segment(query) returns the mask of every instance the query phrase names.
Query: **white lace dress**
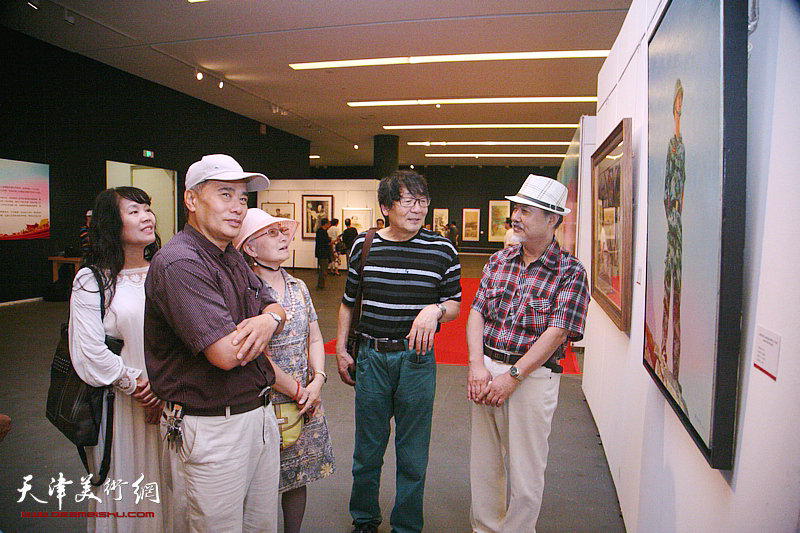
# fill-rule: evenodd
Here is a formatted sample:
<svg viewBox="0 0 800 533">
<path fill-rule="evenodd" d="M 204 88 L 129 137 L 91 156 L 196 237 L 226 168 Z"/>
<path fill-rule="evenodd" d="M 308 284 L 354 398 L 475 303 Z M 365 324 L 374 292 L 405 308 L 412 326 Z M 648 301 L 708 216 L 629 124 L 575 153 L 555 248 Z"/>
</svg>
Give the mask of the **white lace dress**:
<svg viewBox="0 0 800 533">
<path fill-rule="evenodd" d="M 143 330 L 145 296 L 144 285 L 148 267 L 124 270 L 118 276 L 114 296 L 101 324 L 100 301 L 96 279 L 89 268 L 81 269 L 75 277 L 70 304 L 69 336 L 72 361 L 78 375 L 89 384 L 95 386 L 115 384 L 113 423 L 112 459 L 107 480 L 101 487 L 93 488 L 92 494 L 101 501 L 89 497 L 89 511 L 121 513 L 117 516 L 88 518 L 87 531 L 118 532 L 157 532 L 169 530 L 168 496 L 161 491 L 167 489 L 159 468 L 162 444 L 158 425 L 145 424 L 145 411 L 130 394 L 135 391 L 136 377 L 146 377 Z M 98 445 L 87 449 L 89 465 L 94 473 L 98 472 L 103 453 L 104 433 L 101 429 Z M 104 342 L 105 334 L 125 340 L 120 357 L 107 350 Z M 76 495 L 81 491 L 79 480 L 75 480 Z M 148 517 L 142 514 L 150 512 L 154 514 Z M 126 513 L 136 513 L 132 518 Z"/>
</svg>

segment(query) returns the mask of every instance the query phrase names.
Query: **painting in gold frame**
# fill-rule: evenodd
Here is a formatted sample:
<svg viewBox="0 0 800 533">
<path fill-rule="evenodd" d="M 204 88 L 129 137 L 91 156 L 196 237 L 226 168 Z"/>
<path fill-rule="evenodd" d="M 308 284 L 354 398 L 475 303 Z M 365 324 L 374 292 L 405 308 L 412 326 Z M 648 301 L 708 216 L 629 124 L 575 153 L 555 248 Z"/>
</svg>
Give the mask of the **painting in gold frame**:
<svg viewBox="0 0 800 533">
<path fill-rule="evenodd" d="M 631 118 L 624 118 L 592 155 L 592 239 L 591 292 L 593 297 L 621 331 L 629 335 L 630 325 L 632 286 L 633 184 L 631 148 Z"/>
</svg>

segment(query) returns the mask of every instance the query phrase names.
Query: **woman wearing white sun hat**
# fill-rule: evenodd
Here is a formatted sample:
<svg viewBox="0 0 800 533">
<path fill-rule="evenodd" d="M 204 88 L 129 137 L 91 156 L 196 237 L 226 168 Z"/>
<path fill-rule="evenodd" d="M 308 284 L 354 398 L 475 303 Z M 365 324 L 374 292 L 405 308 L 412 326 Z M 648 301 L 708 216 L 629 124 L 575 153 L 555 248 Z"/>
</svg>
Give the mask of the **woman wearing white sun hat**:
<svg viewBox="0 0 800 533">
<path fill-rule="evenodd" d="M 258 208 L 249 208 L 233 246 L 241 251 L 257 275 L 267 284 L 267 288 L 286 311 L 286 324 L 283 330 L 272 338 L 268 346 L 268 354 L 273 363 L 295 378 L 308 393 L 308 398 L 301 406 L 310 405 L 309 418 L 298 441 L 293 445 L 281 451 L 280 493 L 284 517 L 284 531 L 288 533 L 300 530 L 306 503 L 306 484 L 329 475 L 334 471 L 333 450 L 320 399 L 321 389 L 327 380 L 323 340 L 309 292 L 304 282 L 290 275 L 280 266 L 289 256 L 289 246 L 298 228 L 298 223 L 294 220 L 275 217 Z M 273 404 L 289 403 L 294 399 L 273 389 L 270 396 Z"/>
</svg>

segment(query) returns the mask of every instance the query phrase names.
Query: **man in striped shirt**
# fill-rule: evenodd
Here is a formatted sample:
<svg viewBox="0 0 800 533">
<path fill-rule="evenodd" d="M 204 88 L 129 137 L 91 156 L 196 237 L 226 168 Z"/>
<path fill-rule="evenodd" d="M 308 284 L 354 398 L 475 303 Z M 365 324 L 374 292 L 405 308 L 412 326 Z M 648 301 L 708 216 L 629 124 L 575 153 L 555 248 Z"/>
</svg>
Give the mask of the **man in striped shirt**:
<svg viewBox="0 0 800 533">
<path fill-rule="evenodd" d="M 361 276 L 365 232 L 357 237 L 352 250 L 347 282 L 339 313 L 337 351 L 338 368 L 342 381 L 356 388 L 355 409 L 356 424 L 353 475 L 350 509 L 356 532 L 375 532 L 382 521 L 378 497 L 382 463 L 390 432 L 390 418 L 396 418 L 397 481 L 395 505 L 390 520 L 393 531 L 402 532 L 423 531 L 423 494 L 428 458 L 435 387 L 436 367 L 433 350 L 434 338 L 440 323 L 456 319 L 459 315 L 461 295 L 459 259 L 456 250 L 448 240 L 423 228 L 430 200 L 425 178 L 413 171 L 397 171 L 380 181 L 378 198 L 383 215 L 389 219 L 389 226 L 375 232 Z M 362 290 L 362 311 L 357 330 L 362 337 L 358 354 L 347 353 L 346 342 L 358 289 Z"/>
</svg>

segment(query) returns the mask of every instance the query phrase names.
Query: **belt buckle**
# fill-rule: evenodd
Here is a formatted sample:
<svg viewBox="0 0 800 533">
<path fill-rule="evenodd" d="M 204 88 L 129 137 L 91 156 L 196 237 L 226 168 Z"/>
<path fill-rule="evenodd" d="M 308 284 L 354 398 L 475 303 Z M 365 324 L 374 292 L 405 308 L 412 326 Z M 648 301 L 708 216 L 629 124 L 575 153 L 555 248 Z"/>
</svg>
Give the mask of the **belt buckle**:
<svg viewBox="0 0 800 533">
<path fill-rule="evenodd" d="M 374 338 L 374 345 L 373 349 L 376 351 L 380 351 L 382 352 L 386 350 L 380 350 L 380 344 L 383 343 L 387 343 L 391 340 L 388 338 Z"/>
</svg>

